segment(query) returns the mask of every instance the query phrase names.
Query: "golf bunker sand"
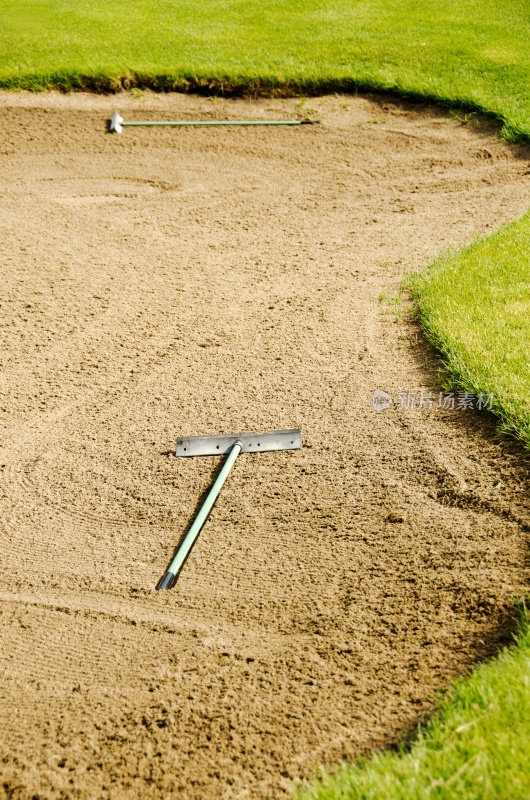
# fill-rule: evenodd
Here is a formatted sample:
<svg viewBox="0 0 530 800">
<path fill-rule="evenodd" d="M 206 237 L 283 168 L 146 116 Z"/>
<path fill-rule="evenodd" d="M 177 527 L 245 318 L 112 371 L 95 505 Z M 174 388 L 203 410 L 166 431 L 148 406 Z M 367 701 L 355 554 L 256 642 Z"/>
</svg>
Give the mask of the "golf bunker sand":
<svg viewBox="0 0 530 800">
<path fill-rule="evenodd" d="M 397 292 L 404 270 L 426 265 L 441 249 L 464 244 L 514 218 L 529 206 L 528 150 L 495 140 L 487 124 L 463 126 L 442 111 L 349 97 L 246 101 L 170 96 L 141 98 L 0 94 L 0 222 L 2 237 L 1 623 L 2 796 L 14 798 L 260 798 L 285 796 L 291 781 L 312 776 L 322 767 L 393 743 L 432 710 L 436 691 L 511 640 L 512 599 L 528 584 L 528 455 L 514 442 L 499 440 L 489 414 L 437 408 L 437 362 L 415 323 L 379 298 Z M 304 447 L 298 451 L 240 456 L 173 590 L 157 593 L 155 588 L 219 466 L 218 459 L 175 459 L 176 436 L 301 427 Z M 321 125 L 289 128 L 126 128 L 120 136 L 105 133 L 105 124 L 116 107 L 126 119 L 321 118 Z M 374 412 L 371 396 L 377 388 L 393 396 L 392 407 Z M 415 409 L 400 408 L 399 393 L 416 393 Z M 436 400 L 417 408 L 421 390 Z"/>
</svg>

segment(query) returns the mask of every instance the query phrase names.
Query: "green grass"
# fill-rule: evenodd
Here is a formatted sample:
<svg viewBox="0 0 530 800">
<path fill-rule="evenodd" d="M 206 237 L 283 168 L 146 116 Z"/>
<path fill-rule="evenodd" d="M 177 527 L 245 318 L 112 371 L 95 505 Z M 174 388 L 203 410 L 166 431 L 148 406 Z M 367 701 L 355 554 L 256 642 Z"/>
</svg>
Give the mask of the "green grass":
<svg viewBox="0 0 530 800">
<path fill-rule="evenodd" d="M 530 211 L 488 238 L 477 241 L 469 248 L 440 256 L 433 266 L 414 279 L 414 292 L 418 300 L 420 320 L 430 340 L 442 355 L 445 371 L 446 388 L 471 391 L 477 394 L 493 395 L 493 410 L 501 420 L 501 430 L 516 435 L 530 448 Z"/>
<path fill-rule="evenodd" d="M 477 668 L 471 676 L 459 680 L 429 723 L 421 729 L 410 748 L 402 746 L 401 753 L 379 753 L 358 766 L 346 766 L 311 787 L 298 790 L 294 795 L 301 800 L 438 800 L 529 800 L 530 789 L 530 629 L 527 611 L 523 604 L 520 611 L 520 623 L 516 638 L 517 646 L 504 650 L 498 659 Z"/>
<path fill-rule="evenodd" d="M 439 0 L 435 3 L 416 0 L 266 0 L 257 3 L 246 0 L 133 0 L 88 0 L 83 3 L 72 0 L 0 0 L 0 84 L 3 88 L 112 90 L 123 87 L 149 87 L 156 90 L 251 91 L 312 92 L 377 89 L 483 111 L 505 121 L 504 135 L 508 138 L 530 136 L 529 62 L 530 18 L 525 0 Z"/>
</svg>

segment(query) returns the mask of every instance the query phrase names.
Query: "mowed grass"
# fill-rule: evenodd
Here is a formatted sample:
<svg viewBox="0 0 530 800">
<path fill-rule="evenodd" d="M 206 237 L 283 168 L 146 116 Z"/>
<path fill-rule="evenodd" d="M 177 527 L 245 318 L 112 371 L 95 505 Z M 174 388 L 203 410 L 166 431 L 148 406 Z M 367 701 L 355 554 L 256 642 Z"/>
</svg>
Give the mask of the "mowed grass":
<svg viewBox="0 0 530 800">
<path fill-rule="evenodd" d="M 516 435 L 530 448 L 530 211 L 522 217 L 494 234 L 458 252 L 443 254 L 433 265 L 414 279 L 413 290 L 418 300 L 420 320 L 431 342 L 442 355 L 445 371 L 446 388 L 465 390 L 493 397 L 493 411 L 500 417 L 502 431 Z"/>
<path fill-rule="evenodd" d="M 249 0 L 133 0 L 88 0 L 82 4 L 73 0 L 0 0 L 0 86 L 7 88 L 45 89 L 49 88 L 110 90 L 135 86 L 164 90 L 200 89 L 207 92 L 278 91 L 316 92 L 378 89 L 483 111 L 504 121 L 504 136 L 509 139 L 530 135 L 530 59 L 527 52 L 530 39 L 530 17 L 525 0 L 470 0 L 464 4 L 451 0 L 428 3 L 415 0 L 262 0 L 254 3 Z"/>
<path fill-rule="evenodd" d="M 438 712 L 420 732 L 410 748 L 402 746 L 401 753 L 379 753 L 357 767 L 347 766 L 310 787 L 297 791 L 294 796 L 303 800 L 529 800 L 530 791 L 530 630 L 527 611 L 523 604 L 520 611 L 520 621 L 515 647 L 508 648 L 493 662 L 481 665 L 470 677 L 459 680 L 443 702 Z"/>
</svg>

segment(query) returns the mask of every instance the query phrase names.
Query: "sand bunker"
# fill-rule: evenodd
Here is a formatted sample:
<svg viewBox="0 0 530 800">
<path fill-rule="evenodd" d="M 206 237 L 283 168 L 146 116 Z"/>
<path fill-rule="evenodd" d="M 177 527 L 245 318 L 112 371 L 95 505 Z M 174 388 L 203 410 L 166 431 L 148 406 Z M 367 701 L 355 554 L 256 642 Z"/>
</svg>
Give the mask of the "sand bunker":
<svg viewBox="0 0 530 800">
<path fill-rule="evenodd" d="M 379 295 L 397 291 L 404 270 L 420 267 L 443 248 L 462 244 L 507 222 L 530 205 L 527 150 L 494 140 L 491 128 L 461 125 L 441 111 L 348 97 L 248 102 L 174 96 L 155 98 L 1 94 L 0 221 L 2 248 L 1 537 L 0 588 L 2 619 L 0 722 L 3 796 L 13 798 L 241 798 L 282 797 L 291 780 L 312 776 L 317 768 L 392 743 L 431 710 L 436 690 L 509 639 L 512 599 L 528 581 L 528 463 L 518 445 L 495 438 L 493 420 L 486 414 L 416 406 L 421 391 L 438 396 L 437 363 L 412 320 L 397 317 Z M 171 453 L 178 435 L 301 427 L 305 445 L 302 451 L 240 457 L 174 591 L 157 594 L 157 583 L 217 466 L 216 459 L 176 460 Z M 126 129 L 121 136 L 105 134 L 104 123 L 116 106 L 126 118 L 283 118 L 307 112 L 323 124 L 290 128 Z M 393 396 L 390 409 L 374 412 L 371 395 L 378 388 Z M 416 394 L 415 409 L 400 408 L 399 393 Z"/>
</svg>

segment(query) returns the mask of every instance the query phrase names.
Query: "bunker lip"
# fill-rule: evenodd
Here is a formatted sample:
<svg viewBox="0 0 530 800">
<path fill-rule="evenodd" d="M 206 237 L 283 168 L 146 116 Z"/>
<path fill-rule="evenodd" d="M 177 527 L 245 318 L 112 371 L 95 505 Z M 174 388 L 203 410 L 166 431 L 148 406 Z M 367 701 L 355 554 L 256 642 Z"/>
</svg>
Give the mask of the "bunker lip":
<svg viewBox="0 0 530 800">
<path fill-rule="evenodd" d="M 405 306 L 383 300 L 396 297 L 404 271 L 425 265 L 443 248 L 456 247 L 511 220 L 529 206 L 528 149 L 493 140 L 487 127 L 461 126 L 441 110 L 345 96 L 306 99 L 214 100 L 178 95 L 119 98 L 123 118 L 196 119 L 294 118 L 309 105 L 320 126 L 182 128 L 129 129 L 126 136 L 107 136 L 102 125 L 114 112 L 116 97 L 0 94 L 0 223 L 2 227 L 3 335 L 1 541 L 3 782 L 28 795 L 144 798 L 172 793 L 185 800 L 243 796 L 288 796 L 288 782 L 394 742 L 432 709 L 438 688 L 497 651 L 510 637 L 512 600 L 529 581 L 525 558 L 530 520 L 527 454 L 514 442 L 498 440 L 489 414 L 446 408 L 400 408 L 399 395 L 438 394 L 437 364 Z M 155 584 L 217 475 L 217 459 L 174 459 L 175 437 L 188 433 L 267 430 L 280 425 L 304 430 L 304 449 L 239 459 L 179 577 L 178 590 L 156 592 Z"/>
</svg>

